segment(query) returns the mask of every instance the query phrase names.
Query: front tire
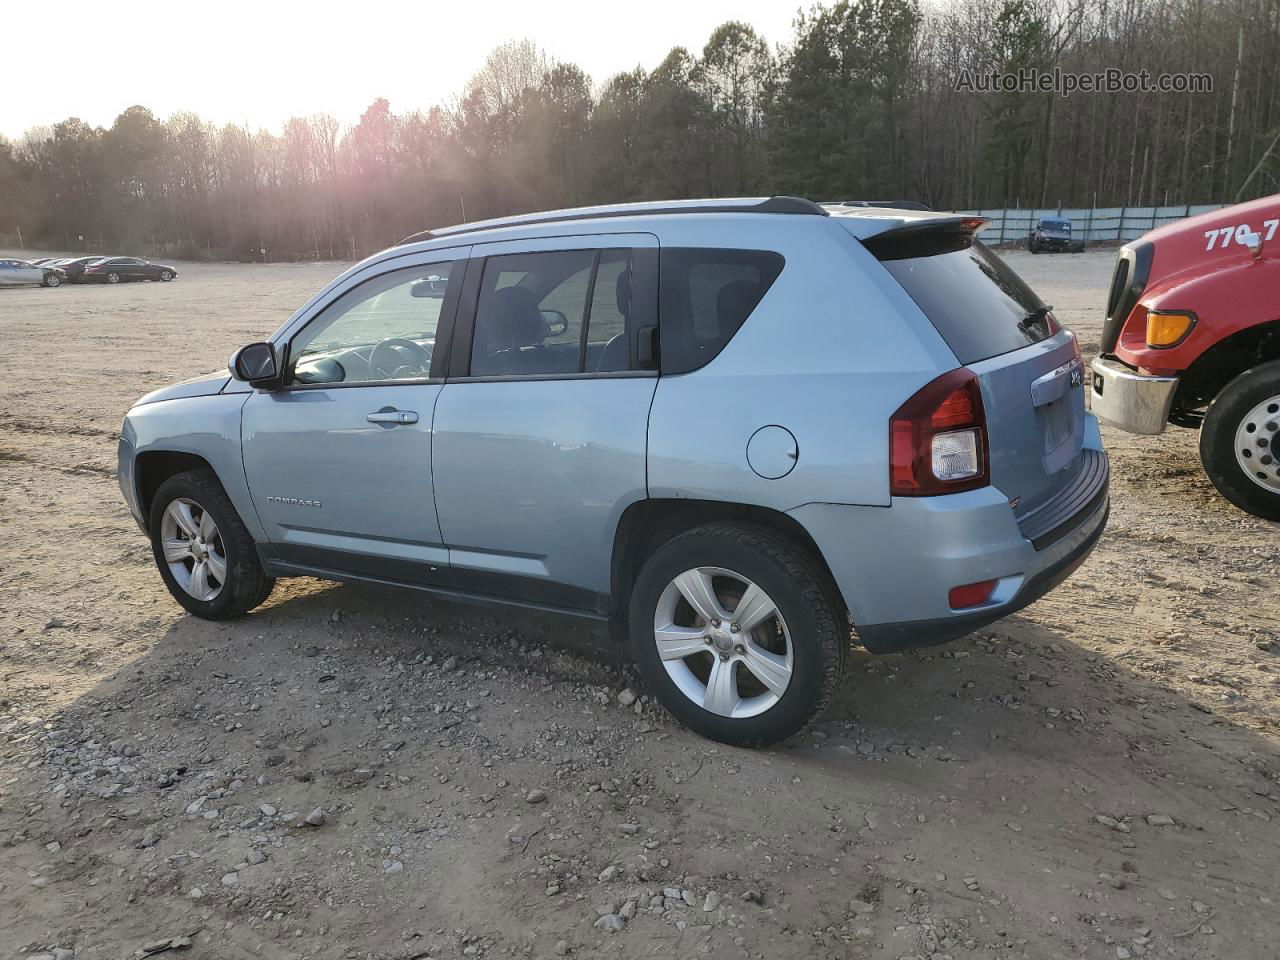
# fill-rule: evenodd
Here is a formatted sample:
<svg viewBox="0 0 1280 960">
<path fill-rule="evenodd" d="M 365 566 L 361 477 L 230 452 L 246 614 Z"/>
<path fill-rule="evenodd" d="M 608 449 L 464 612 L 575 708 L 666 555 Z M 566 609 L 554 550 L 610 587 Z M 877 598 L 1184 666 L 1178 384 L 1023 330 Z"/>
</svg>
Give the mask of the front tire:
<svg viewBox="0 0 1280 960">
<path fill-rule="evenodd" d="M 1203 466 L 1212 483 L 1225 498 L 1244 511 L 1269 521 L 1280 521 L 1280 359 L 1259 365 L 1239 375 L 1220 391 L 1207 410 L 1200 434 L 1200 452 Z"/>
<path fill-rule="evenodd" d="M 753 525 L 718 523 L 695 528 L 662 545 L 646 562 L 635 583 L 628 614 L 630 642 L 637 667 L 664 706 L 683 724 L 705 737 L 735 746 L 757 746 L 778 742 L 798 732 L 827 706 L 841 682 L 850 639 L 843 610 L 825 579 L 797 546 L 767 529 Z"/>
<path fill-rule="evenodd" d="M 165 583 L 173 597 L 187 611 L 203 619 L 222 620 L 242 615 L 266 600 L 275 584 L 262 568 L 253 541 L 215 474 L 207 468 L 177 474 L 160 484 L 151 506 L 149 527 L 155 561 Z"/>
<path fill-rule="evenodd" d="M 173 275 L 169 270 L 165 270 L 160 272 L 159 279 L 163 282 L 168 282 L 173 279 Z"/>
</svg>

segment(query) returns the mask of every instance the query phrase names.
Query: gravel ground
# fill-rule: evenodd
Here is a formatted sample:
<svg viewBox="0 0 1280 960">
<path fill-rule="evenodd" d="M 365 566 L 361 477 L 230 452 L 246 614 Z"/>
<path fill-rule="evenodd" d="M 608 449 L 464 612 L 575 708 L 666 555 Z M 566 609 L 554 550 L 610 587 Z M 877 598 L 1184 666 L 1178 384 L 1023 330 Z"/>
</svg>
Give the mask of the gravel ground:
<svg viewBox="0 0 1280 960">
<path fill-rule="evenodd" d="M 856 650 L 847 682 L 828 715 L 805 735 L 772 750 L 740 751 L 698 739 L 672 723 L 621 668 L 604 638 L 568 621 L 458 607 L 369 586 L 283 581 L 265 607 L 241 621 L 213 624 L 186 617 L 168 596 L 115 486 L 115 435 L 129 401 L 152 387 L 220 366 L 235 346 L 266 334 L 343 265 L 183 265 L 177 283 L 0 290 L 0 864 L 0 958 L 130 958 L 168 951 L 208 958 L 698 957 L 803 958 L 1256 958 L 1280 954 L 1280 600 L 1275 528 L 1230 508 L 1201 474 L 1191 431 L 1144 439 L 1105 430 L 1114 470 L 1111 526 L 1093 557 L 1065 586 L 1021 614 L 948 646 L 878 659 Z M 1096 351 L 1112 252 L 1009 258 L 1079 335 L 1086 354 Z"/>
</svg>

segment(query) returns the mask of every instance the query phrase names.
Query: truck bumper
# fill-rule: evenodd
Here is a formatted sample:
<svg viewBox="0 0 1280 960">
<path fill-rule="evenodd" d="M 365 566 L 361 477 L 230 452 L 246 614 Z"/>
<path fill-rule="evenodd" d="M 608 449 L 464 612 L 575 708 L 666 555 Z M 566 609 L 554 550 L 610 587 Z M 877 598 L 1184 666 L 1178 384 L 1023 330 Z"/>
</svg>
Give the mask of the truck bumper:
<svg viewBox="0 0 1280 960">
<path fill-rule="evenodd" d="M 1152 376 L 1144 375 L 1116 360 L 1098 357 L 1091 363 L 1092 387 L 1089 393 L 1090 408 L 1094 414 L 1107 423 L 1132 433 L 1154 435 L 1162 433 L 1166 425 L 1178 382 L 1178 377 Z"/>
</svg>

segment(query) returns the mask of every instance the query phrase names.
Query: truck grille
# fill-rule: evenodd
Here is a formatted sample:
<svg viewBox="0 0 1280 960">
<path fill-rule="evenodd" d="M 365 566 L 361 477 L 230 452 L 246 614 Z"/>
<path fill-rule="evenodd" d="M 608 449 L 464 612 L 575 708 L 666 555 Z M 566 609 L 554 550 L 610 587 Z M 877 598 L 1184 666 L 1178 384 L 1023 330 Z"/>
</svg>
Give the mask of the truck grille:
<svg viewBox="0 0 1280 960">
<path fill-rule="evenodd" d="M 1103 326 L 1100 352 L 1104 357 L 1114 353 L 1122 327 L 1140 298 L 1148 282 L 1154 250 L 1154 244 L 1140 240 L 1121 248 L 1108 297 L 1107 314 Z"/>
</svg>

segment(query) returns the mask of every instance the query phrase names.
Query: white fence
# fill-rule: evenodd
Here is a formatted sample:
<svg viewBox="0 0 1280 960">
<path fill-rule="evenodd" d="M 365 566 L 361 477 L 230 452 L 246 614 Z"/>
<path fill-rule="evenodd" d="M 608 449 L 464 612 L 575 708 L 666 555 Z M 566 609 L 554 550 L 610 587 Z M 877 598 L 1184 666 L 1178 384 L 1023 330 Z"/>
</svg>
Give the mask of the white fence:
<svg viewBox="0 0 1280 960">
<path fill-rule="evenodd" d="M 1184 204 L 1158 207 L 992 209 L 955 211 L 961 213 L 987 218 L 991 223 L 981 233 L 982 240 L 988 244 L 1024 242 L 1032 229 L 1042 217 L 1066 217 L 1072 220 L 1072 237 L 1090 242 L 1122 243 L 1134 239 L 1154 228 L 1186 217 L 1219 209 L 1223 204 L 1193 205 Z"/>
</svg>

